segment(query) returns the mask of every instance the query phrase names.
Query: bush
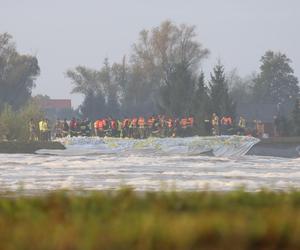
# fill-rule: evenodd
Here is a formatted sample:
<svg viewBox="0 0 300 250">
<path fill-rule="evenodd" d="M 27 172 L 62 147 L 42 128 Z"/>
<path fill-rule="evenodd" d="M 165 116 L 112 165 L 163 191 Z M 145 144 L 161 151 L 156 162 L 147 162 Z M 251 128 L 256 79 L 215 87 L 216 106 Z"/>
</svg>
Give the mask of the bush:
<svg viewBox="0 0 300 250">
<path fill-rule="evenodd" d="M 31 101 L 25 106 L 18 111 L 14 111 L 11 106 L 6 104 L 2 110 L 0 114 L 0 139 L 15 140 L 27 140 L 29 137 L 29 133 L 28 124 L 31 118 L 32 118 L 36 121 L 40 120 L 43 116 L 43 113 L 35 102 Z"/>
</svg>

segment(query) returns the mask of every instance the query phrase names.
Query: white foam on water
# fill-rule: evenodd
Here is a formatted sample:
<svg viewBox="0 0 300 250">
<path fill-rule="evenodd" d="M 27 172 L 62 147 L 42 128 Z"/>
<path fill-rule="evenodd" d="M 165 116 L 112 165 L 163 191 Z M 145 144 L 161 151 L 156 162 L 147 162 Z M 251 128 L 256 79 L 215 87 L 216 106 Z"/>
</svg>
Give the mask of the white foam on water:
<svg viewBox="0 0 300 250">
<path fill-rule="evenodd" d="M 150 139 L 146 140 L 85 138 L 68 138 L 63 141 L 67 147 L 65 151 L 42 150 L 35 155 L 26 155 L 18 154 L 14 155 L 0 154 L 0 184 L 2 189 L 15 191 L 21 188 L 27 192 L 67 189 L 101 190 L 114 189 L 127 185 L 137 190 L 143 191 L 148 190 L 166 190 L 170 189 L 183 190 L 212 190 L 223 191 L 232 190 L 242 186 L 251 191 L 256 191 L 264 187 L 276 190 L 286 190 L 290 188 L 300 188 L 300 159 L 287 159 L 272 157 L 247 156 L 243 155 L 259 140 L 247 137 L 222 137 L 208 138 L 194 137 L 188 138 Z M 199 153 L 211 151 L 218 157 L 205 156 Z"/>
</svg>

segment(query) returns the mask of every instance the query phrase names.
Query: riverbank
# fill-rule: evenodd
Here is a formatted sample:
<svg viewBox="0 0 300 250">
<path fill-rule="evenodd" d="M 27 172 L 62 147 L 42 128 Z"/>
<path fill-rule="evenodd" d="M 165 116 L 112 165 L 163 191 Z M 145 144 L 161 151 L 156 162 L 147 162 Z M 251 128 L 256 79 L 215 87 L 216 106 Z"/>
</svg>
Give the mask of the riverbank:
<svg viewBox="0 0 300 250">
<path fill-rule="evenodd" d="M 0 153 L 13 154 L 34 154 L 36 150 L 44 149 L 48 149 L 61 150 L 65 149 L 65 146 L 58 142 L 43 142 L 35 141 L 31 142 L 11 141 L 4 141 L 0 142 Z"/>
<path fill-rule="evenodd" d="M 296 191 L 285 193 L 264 191 L 252 193 L 242 191 L 224 192 L 180 192 L 136 193 L 128 189 L 115 192 L 84 192 L 80 194 L 61 192 L 32 197 L 23 197 L 19 195 L 12 197 L 0 197 L 0 219 L 1 223 L 0 232 L 1 238 L 0 249 L 120 249 L 127 250 L 141 249 L 145 250 L 158 249 L 171 250 L 178 249 L 300 249 L 299 235 L 300 231 L 300 193 Z"/>
<path fill-rule="evenodd" d="M 261 139 L 261 141 L 255 145 L 248 151 L 247 155 L 266 156 L 282 157 L 287 158 L 296 158 L 300 157 L 300 137 L 275 137 L 273 138 Z"/>
</svg>

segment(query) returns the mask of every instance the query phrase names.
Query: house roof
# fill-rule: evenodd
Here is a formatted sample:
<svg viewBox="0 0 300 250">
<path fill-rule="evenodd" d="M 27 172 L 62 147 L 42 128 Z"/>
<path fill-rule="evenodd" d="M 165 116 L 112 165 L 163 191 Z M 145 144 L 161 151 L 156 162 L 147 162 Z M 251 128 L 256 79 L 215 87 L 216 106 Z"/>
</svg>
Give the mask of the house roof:
<svg viewBox="0 0 300 250">
<path fill-rule="evenodd" d="M 40 105 L 44 109 L 70 109 L 72 108 L 72 104 L 70 99 L 51 99 L 47 100 L 43 100 Z"/>
</svg>

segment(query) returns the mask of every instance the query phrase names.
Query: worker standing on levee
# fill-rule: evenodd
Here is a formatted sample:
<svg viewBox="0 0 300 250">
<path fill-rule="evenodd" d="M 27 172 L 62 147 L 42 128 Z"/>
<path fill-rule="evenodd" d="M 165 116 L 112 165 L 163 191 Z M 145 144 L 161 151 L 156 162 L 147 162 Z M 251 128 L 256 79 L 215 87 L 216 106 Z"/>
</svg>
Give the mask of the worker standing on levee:
<svg viewBox="0 0 300 250">
<path fill-rule="evenodd" d="M 129 137 L 129 131 L 130 119 L 126 118 L 124 120 L 123 118 L 122 127 L 122 137 L 124 138 Z"/>
<path fill-rule="evenodd" d="M 67 119 L 64 119 L 63 124 L 63 132 L 62 130 L 63 137 L 65 137 L 69 135 L 69 125 Z"/>
<path fill-rule="evenodd" d="M 116 137 L 117 133 L 117 121 L 113 119 L 110 120 L 111 133 L 112 137 Z"/>
<path fill-rule="evenodd" d="M 182 137 L 186 136 L 187 133 L 187 129 L 188 121 L 186 117 L 183 117 L 180 121 L 180 131 L 181 129 L 180 134 L 181 138 Z"/>
<path fill-rule="evenodd" d="M 191 136 L 193 135 L 194 123 L 194 117 L 190 116 L 191 117 L 187 118 L 187 136 Z"/>
<path fill-rule="evenodd" d="M 213 113 L 212 116 L 211 120 L 212 130 L 212 135 L 217 136 L 219 135 L 219 118 L 216 113 Z"/>
<path fill-rule="evenodd" d="M 147 127 L 146 132 L 147 130 L 146 134 L 147 132 L 147 137 L 148 137 L 152 136 L 153 128 L 154 128 L 155 118 L 153 114 L 152 116 L 147 119 Z"/>
<path fill-rule="evenodd" d="M 139 137 L 138 124 L 138 118 L 134 117 L 135 118 L 132 118 L 130 125 L 130 137 L 133 138 L 137 138 Z"/>
<path fill-rule="evenodd" d="M 36 141 L 38 139 L 36 126 L 35 122 L 33 118 L 31 118 L 29 122 L 29 140 L 32 141 Z"/>
<path fill-rule="evenodd" d="M 139 137 L 140 139 L 144 139 L 145 137 L 145 124 L 146 126 L 145 122 L 145 118 L 141 116 L 140 116 L 138 120 L 139 133 Z"/>
<path fill-rule="evenodd" d="M 238 132 L 237 130 L 238 135 L 245 135 L 246 127 L 246 120 L 241 116 L 240 116 L 238 124 Z"/>
<path fill-rule="evenodd" d="M 167 132 L 166 136 L 169 137 L 171 137 L 172 136 L 174 131 L 173 130 L 173 125 L 174 123 L 172 118 L 168 118 L 166 121 L 167 127 Z"/>
<path fill-rule="evenodd" d="M 71 121 L 70 122 L 70 136 L 72 137 L 77 135 L 77 122 L 75 118 L 73 117 Z"/>
<path fill-rule="evenodd" d="M 223 116 L 221 120 L 221 134 L 224 135 L 228 135 L 232 133 L 232 126 L 233 122 L 231 117 L 228 115 L 224 116 Z"/>
</svg>

